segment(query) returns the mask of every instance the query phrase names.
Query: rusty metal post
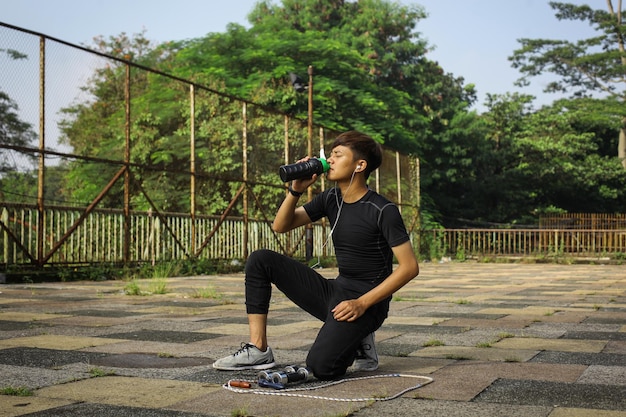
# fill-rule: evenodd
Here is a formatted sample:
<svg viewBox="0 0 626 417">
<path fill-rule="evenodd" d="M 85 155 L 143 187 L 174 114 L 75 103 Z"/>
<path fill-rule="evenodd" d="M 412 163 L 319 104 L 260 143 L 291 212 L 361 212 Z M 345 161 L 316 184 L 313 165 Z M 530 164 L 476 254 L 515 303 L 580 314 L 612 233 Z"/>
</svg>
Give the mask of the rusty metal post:
<svg viewBox="0 0 626 417">
<path fill-rule="evenodd" d="M 313 67 L 309 64 L 308 73 L 309 78 L 308 83 L 308 157 L 314 156 L 312 154 L 313 118 Z M 313 224 L 309 222 L 306 226 L 306 262 L 313 258 Z M 312 201 L 312 190 L 309 186 L 307 194 L 307 201 Z"/>
<path fill-rule="evenodd" d="M 45 204 L 44 199 L 45 191 L 44 187 L 45 177 L 45 157 L 44 153 L 45 147 L 45 36 L 40 37 L 40 72 L 39 77 L 40 81 L 39 104 L 39 144 L 38 177 L 37 205 L 38 213 L 37 240 L 37 261 L 39 266 L 43 265 L 44 252 Z"/>
<path fill-rule="evenodd" d="M 284 119 L 284 164 L 286 165 L 290 163 L 289 142 L 289 116 L 285 114 Z M 292 252 L 292 246 L 291 233 L 287 233 L 286 239 L 286 243 L 287 251 Z M 288 193 L 287 189 L 285 189 L 285 193 Z"/>
<path fill-rule="evenodd" d="M 319 129 L 319 140 L 320 150 L 324 148 L 324 128 L 320 126 Z M 326 217 L 321 218 L 322 228 L 322 236 L 326 236 L 327 221 Z M 325 177 L 323 174 L 321 177 L 321 192 L 325 191 L 326 184 L 325 183 Z M 327 256 L 327 245 L 322 245 L 322 251 L 321 255 L 325 257 Z"/>
<path fill-rule="evenodd" d="M 402 212 L 402 205 L 401 207 L 402 202 L 401 181 L 401 171 L 400 158 L 400 154 L 397 150 L 396 153 L 396 166 L 397 188 L 397 199 L 398 207 L 400 211 L 401 214 Z"/>
<path fill-rule="evenodd" d="M 247 143 L 247 105 L 244 100 L 242 111 L 243 126 L 242 127 L 242 154 L 243 164 L 242 168 L 243 172 L 243 182 L 245 192 L 243 194 L 243 219 L 244 223 L 243 244 L 243 258 L 248 259 L 249 224 L 248 197 L 248 166 Z"/>
<path fill-rule="evenodd" d="M 421 193 L 420 160 L 417 156 L 415 159 L 416 183 L 416 217 L 417 241 L 415 245 L 418 256 L 421 252 Z"/>
<path fill-rule="evenodd" d="M 131 118 L 131 107 L 130 103 L 131 99 L 130 82 L 130 66 L 127 62 L 126 66 L 125 83 L 125 146 L 124 161 L 125 165 L 124 180 L 124 194 L 123 201 L 124 223 L 124 235 L 123 258 L 124 264 L 130 264 L 130 251 L 131 239 L 130 232 L 131 228 L 130 209 L 130 173 L 129 169 L 130 165 Z"/>
<path fill-rule="evenodd" d="M 195 152 L 196 154 L 195 145 L 195 91 L 194 84 L 190 84 L 190 173 L 190 205 L 191 227 L 191 232 L 190 253 L 195 254 L 196 240 L 196 175 Z"/>
</svg>

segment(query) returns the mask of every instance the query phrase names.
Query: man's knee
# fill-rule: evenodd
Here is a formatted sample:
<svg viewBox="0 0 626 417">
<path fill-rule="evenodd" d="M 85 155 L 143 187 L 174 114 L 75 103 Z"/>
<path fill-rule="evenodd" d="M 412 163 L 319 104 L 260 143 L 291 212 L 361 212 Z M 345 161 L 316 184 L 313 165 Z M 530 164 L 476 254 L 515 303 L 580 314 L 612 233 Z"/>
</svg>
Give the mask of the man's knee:
<svg viewBox="0 0 626 417">
<path fill-rule="evenodd" d="M 266 249 L 260 249 L 254 251 L 249 255 L 245 265 L 245 274 L 248 275 L 267 275 L 273 265 L 278 257 L 283 256 L 276 252 Z"/>
<path fill-rule="evenodd" d="M 315 343 L 307 355 L 306 364 L 312 371 L 316 378 L 323 380 L 332 380 L 337 379 L 345 375 L 347 369 L 354 358 L 344 357 L 332 357 L 335 355 L 329 355 L 329 352 L 316 349 Z"/>
</svg>

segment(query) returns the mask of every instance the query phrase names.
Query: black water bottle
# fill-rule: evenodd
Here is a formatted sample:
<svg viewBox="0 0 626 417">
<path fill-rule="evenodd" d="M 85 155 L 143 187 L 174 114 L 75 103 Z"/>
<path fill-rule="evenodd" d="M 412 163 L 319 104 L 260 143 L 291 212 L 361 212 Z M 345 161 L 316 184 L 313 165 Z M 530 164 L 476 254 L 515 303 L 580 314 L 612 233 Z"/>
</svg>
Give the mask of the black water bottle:
<svg viewBox="0 0 626 417">
<path fill-rule="evenodd" d="M 325 158 L 311 158 L 308 160 L 303 162 L 280 166 L 279 171 L 280 178 L 284 182 L 288 182 L 297 179 L 311 178 L 315 174 L 319 175 L 328 171 L 329 165 Z"/>
</svg>

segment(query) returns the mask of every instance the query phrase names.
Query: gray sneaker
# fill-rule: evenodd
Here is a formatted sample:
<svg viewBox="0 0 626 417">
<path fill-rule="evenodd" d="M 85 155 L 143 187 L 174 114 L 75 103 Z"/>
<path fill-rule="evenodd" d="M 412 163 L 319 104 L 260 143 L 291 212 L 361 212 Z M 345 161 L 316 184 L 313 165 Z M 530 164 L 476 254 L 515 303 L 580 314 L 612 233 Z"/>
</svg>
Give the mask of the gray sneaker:
<svg viewBox="0 0 626 417">
<path fill-rule="evenodd" d="M 353 371 L 374 371 L 378 369 L 379 363 L 375 345 L 375 334 L 373 331 L 361 341 L 361 346 L 357 350 L 356 358 L 353 364 Z"/>
<path fill-rule="evenodd" d="M 244 370 L 248 369 L 259 370 L 268 369 L 274 367 L 275 365 L 273 354 L 269 346 L 265 352 L 263 352 L 254 345 L 249 343 L 242 343 L 240 349 L 232 355 L 217 360 L 212 364 L 213 368 L 220 370 Z"/>
</svg>

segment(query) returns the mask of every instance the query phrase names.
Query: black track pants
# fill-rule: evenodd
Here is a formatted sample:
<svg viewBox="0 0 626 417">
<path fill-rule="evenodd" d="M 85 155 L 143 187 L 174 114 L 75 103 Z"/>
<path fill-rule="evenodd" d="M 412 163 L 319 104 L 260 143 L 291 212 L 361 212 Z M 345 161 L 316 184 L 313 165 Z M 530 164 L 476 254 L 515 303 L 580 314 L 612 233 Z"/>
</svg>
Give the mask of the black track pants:
<svg viewBox="0 0 626 417">
<path fill-rule="evenodd" d="M 269 250 L 259 250 L 252 253 L 247 260 L 245 271 L 245 283 L 246 309 L 248 314 L 268 314 L 272 290 L 271 283 L 275 286 L 297 305 L 324 323 L 307 357 L 306 363 L 318 379 L 334 379 L 343 375 L 354 360 L 356 350 L 365 336 L 379 328 L 387 315 L 388 301 L 382 302 L 368 309 L 365 314 L 352 323 L 335 321 L 331 310 L 341 301 L 358 298 L 365 291 L 352 289 L 347 285 L 348 281 L 339 277 L 335 279 L 327 279 L 309 267 L 293 259 Z"/>
</svg>

